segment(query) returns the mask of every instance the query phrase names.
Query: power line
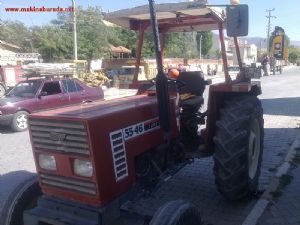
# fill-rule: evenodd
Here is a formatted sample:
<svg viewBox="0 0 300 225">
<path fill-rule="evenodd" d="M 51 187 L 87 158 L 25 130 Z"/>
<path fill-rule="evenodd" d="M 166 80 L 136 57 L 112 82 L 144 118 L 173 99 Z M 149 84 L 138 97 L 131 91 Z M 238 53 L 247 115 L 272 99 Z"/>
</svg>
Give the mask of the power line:
<svg viewBox="0 0 300 225">
<path fill-rule="evenodd" d="M 275 8 L 271 9 L 267 9 L 266 12 L 269 14 L 266 17 L 268 20 L 267 37 L 267 51 L 269 54 L 270 50 L 270 38 L 271 22 L 271 18 L 276 18 L 276 16 L 272 16 L 272 12 L 275 11 Z"/>
</svg>

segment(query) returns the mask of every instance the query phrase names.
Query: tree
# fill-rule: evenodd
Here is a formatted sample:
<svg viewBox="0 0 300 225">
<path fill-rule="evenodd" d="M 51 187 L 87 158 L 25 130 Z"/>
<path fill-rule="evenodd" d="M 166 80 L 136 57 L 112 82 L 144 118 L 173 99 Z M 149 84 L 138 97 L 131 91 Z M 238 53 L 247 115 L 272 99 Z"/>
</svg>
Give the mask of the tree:
<svg viewBox="0 0 300 225">
<path fill-rule="evenodd" d="M 197 32 L 196 38 L 197 44 L 197 49 L 200 54 L 200 39 L 202 35 L 201 48 L 201 54 L 205 56 L 207 56 L 209 51 L 211 48 L 213 44 L 213 35 L 211 31 L 200 31 L 202 32 Z"/>
<path fill-rule="evenodd" d="M 51 62 L 60 61 L 73 58 L 73 42 L 72 38 L 73 26 L 73 14 L 68 12 L 59 12 L 55 20 L 52 20 L 50 24 L 40 27 L 34 27 L 28 28 L 23 24 L 19 22 L 14 22 L 6 21 L 4 26 L 1 25 L 0 39 L 20 46 L 22 51 L 33 52 L 39 52 L 46 62 Z M 101 7 L 88 7 L 86 10 L 79 6 L 77 9 L 77 32 L 78 58 L 88 60 L 99 58 L 105 56 L 108 52 L 109 45 L 117 46 L 121 45 L 131 50 L 134 57 L 136 51 L 138 36 L 137 32 L 114 26 L 106 26 L 103 21 L 103 13 Z M 206 56 L 212 45 L 212 32 L 188 32 L 186 33 L 174 33 L 166 35 L 165 48 L 165 57 L 191 58 L 199 56 L 199 40 L 201 34 L 202 36 L 202 54 Z M 146 32 L 142 53 L 144 57 L 155 57 L 152 33 Z"/>
<path fill-rule="evenodd" d="M 289 49 L 289 61 L 292 63 L 298 63 L 296 62 L 300 60 L 300 49 L 293 46 L 292 45 Z"/>
<path fill-rule="evenodd" d="M 215 55 L 219 61 L 222 57 L 222 52 L 218 49 L 216 50 L 215 51 Z"/>
<path fill-rule="evenodd" d="M 195 33 L 193 32 L 186 32 L 184 33 L 171 33 L 167 34 L 166 39 L 166 46 L 165 51 L 166 57 L 186 58 L 190 58 L 197 57 L 198 53 L 197 52 L 195 40 Z"/>
<path fill-rule="evenodd" d="M 3 22 L 0 26 L 1 31 L 0 32 L 0 40 L 6 41 L 7 42 L 18 46 L 21 47 L 21 51 L 28 52 L 32 51 L 31 50 L 31 35 L 30 31 L 23 23 L 16 21 L 3 21 Z"/>
<path fill-rule="evenodd" d="M 103 15 L 101 7 L 88 7 L 86 10 L 81 7 L 77 7 L 77 33 L 78 55 L 78 59 L 94 59 L 102 57 L 106 50 L 109 44 L 108 38 L 111 34 L 109 29 L 103 22 Z M 73 28 L 72 19 L 73 14 L 65 12 L 63 13 L 58 13 L 58 16 L 56 20 L 52 21 L 52 24 L 55 25 L 65 32 L 69 33 L 70 37 L 72 37 L 72 26 Z"/>
<path fill-rule="evenodd" d="M 108 38 L 108 42 L 113 45 L 116 46 L 123 46 L 131 50 L 132 51 L 132 55 L 135 56 L 137 43 L 138 37 L 138 33 L 134 31 L 129 30 L 121 27 L 111 27 L 110 30 L 110 34 L 111 34 Z"/>
<path fill-rule="evenodd" d="M 42 56 L 45 62 L 51 62 L 60 61 L 64 59 L 70 59 L 72 56 L 72 39 L 70 33 L 65 30 L 55 26 L 49 25 L 46 26 L 33 28 L 32 31 L 33 42 L 34 46 Z"/>
</svg>

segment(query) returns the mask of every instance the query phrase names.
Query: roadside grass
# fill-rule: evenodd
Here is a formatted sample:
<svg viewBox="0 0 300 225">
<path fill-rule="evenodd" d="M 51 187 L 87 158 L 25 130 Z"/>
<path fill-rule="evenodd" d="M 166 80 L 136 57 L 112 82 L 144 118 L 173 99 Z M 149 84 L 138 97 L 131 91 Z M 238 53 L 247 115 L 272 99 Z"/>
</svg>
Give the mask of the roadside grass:
<svg viewBox="0 0 300 225">
<path fill-rule="evenodd" d="M 300 147 L 298 147 L 294 150 L 296 150 L 296 154 L 293 159 L 290 163 L 290 168 L 286 175 L 282 175 L 279 179 L 279 185 L 275 192 L 270 192 L 270 193 L 274 199 L 277 199 L 282 196 L 284 189 L 291 183 L 294 178 L 292 171 L 298 167 L 299 165 L 300 167 Z"/>
<path fill-rule="evenodd" d="M 297 153 L 296 154 L 291 163 L 292 163 L 292 166 L 297 166 L 295 167 L 300 166 L 300 147 L 299 147 L 297 148 L 296 149 Z"/>
<path fill-rule="evenodd" d="M 273 196 L 272 197 L 276 199 L 277 198 L 281 197 L 285 188 L 291 183 L 294 178 L 294 176 L 289 172 L 290 173 L 281 176 L 279 180 L 280 182 L 278 187 L 276 191 L 272 192 L 269 193 Z"/>
</svg>

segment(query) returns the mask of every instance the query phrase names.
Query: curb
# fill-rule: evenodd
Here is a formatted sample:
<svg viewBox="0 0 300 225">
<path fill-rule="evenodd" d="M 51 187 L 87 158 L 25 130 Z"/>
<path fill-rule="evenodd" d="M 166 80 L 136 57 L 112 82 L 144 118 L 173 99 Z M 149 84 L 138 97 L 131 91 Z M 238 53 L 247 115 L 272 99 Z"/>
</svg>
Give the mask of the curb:
<svg viewBox="0 0 300 225">
<path fill-rule="evenodd" d="M 255 225 L 258 223 L 259 219 L 262 215 L 272 199 L 272 197 L 271 193 L 277 190 L 278 187 L 280 183 L 280 177 L 283 175 L 287 174 L 291 166 L 290 162 L 292 161 L 296 154 L 296 150 L 300 145 L 300 136 L 299 134 L 296 138 L 288 151 L 286 156 L 281 165 L 278 167 L 277 172 L 266 189 L 264 193 L 259 199 L 244 221 L 241 225 Z"/>
<path fill-rule="evenodd" d="M 283 70 L 288 70 L 293 69 L 298 67 L 294 65 L 290 65 L 288 66 L 283 67 Z"/>
</svg>

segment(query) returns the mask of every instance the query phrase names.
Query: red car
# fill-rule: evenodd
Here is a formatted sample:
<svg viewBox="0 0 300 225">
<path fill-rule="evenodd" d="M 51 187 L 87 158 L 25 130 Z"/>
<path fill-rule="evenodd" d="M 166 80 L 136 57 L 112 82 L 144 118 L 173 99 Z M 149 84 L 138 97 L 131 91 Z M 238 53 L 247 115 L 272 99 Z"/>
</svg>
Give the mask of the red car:
<svg viewBox="0 0 300 225">
<path fill-rule="evenodd" d="M 52 79 L 31 79 L 18 83 L 4 98 L 0 98 L 0 125 L 11 125 L 11 128 L 15 131 L 25 131 L 27 128 L 27 118 L 28 114 L 39 111 L 61 107 L 67 105 L 91 101 L 94 100 L 104 99 L 104 95 L 103 90 L 99 87 L 90 87 L 77 79 L 65 78 Z"/>
</svg>

